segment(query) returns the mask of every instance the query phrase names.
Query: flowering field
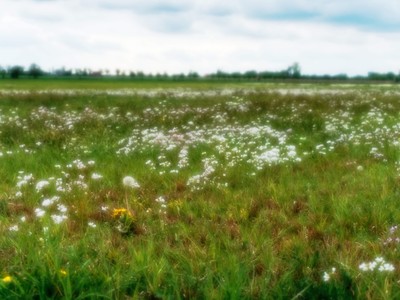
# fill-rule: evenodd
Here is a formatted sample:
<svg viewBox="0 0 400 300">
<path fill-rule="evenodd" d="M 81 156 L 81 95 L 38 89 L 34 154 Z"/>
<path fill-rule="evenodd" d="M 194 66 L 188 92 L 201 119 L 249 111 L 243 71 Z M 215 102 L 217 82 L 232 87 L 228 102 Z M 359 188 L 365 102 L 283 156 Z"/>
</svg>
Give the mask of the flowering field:
<svg viewBox="0 0 400 300">
<path fill-rule="evenodd" d="M 76 299 L 90 298 L 123 299 L 127 298 L 272 299 L 352 298 L 387 299 L 400 297 L 400 207 L 400 89 L 396 87 L 326 86 L 238 88 L 105 89 L 0 89 L 0 299 L 34 298 L 39 299 L 57 298 Z"/>
</svg>

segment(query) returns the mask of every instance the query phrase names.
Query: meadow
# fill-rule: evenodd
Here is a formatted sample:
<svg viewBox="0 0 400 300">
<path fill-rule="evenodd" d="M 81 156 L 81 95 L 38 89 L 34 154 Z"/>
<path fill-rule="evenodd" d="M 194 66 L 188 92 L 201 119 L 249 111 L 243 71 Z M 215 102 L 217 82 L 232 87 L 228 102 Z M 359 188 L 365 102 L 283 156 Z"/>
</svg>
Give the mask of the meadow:
<svg viewBox="0 0 400 300">
<path fill-rule="evenodd" d="M 20 81 L 0 82 L 0 299 L 354 299 L 395 299 L 400 297 L 400 156 L 400 87 L 395 85 L 237 84 L 140 84 L 136 86 L 125 83 Z"/>
</svg>

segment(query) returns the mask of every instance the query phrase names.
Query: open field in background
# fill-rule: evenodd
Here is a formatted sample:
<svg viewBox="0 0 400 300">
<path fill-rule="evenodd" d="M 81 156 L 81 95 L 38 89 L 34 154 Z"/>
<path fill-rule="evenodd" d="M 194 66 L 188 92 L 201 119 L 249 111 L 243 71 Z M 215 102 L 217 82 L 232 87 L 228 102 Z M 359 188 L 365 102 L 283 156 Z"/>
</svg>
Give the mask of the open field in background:
<svg viewBox="0 0 400 300">
<path fill-rule="evenodd" d="M 400 230 L 397 226 L 400 222 L 400 90 L 398 86 L 344 85 L 245 84 L 211 85 L 206 84 L 138 85 L 91 83 L 49 83 L 43 80 L 35 84 L 31 81 L 8 81 L 0 85 L 0 293 L 1 299 L 35 298 L 39 299 L 58 298 L 75 299 L 94 298 L 123 299 L 127 298 L 294 299 L 332 298 L 389 299 L 400 297 Z"/>
<path fill-rule="evenodd" d="M 247 90 L 251 89 L 262 90 L 277 90 L 281 89 L 288 90 L 304 90 L 309 91 L 324 90 L 337 91 L 341 92 L 346 91 L 358 91 L 363 90 L 389 92 L 400 92 L 399 84 L 383 83 L 376 83 L 372 84 L 367 82 L 358 84 L 349 82 L 335 83 L 325 82 L 321 82 L 317 84 L 310 82 L 298 80 L 290 81 L 244 81 L 244 82 L 228 80 L 214 80 L 180 81 L 166 80 L 168 81 L 156 80 L 139 80 L 107 78 L 98 79 L 94 78 L 78 79 L 74 78 L 70 79 L 60 79 L 49 78 L 45 79 L 0 79 L 0 90 L 14 90 L 45 91 L 50 90 L 54 91 L 61 90 L 91 90 L 95 91 L 100 90 L 135 90 L 140 89 L 153 90 L 157 89 L 170 90 L 183 90 L 187 89 L 194 90 L 223 90 L 230 89 Z"/>
</svg>

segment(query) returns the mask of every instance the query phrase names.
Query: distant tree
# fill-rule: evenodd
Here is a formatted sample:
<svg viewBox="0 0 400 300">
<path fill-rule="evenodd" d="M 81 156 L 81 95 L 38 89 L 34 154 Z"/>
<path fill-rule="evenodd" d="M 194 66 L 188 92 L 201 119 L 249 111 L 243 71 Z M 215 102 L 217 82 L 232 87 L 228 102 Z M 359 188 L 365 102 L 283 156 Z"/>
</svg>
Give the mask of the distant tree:
<svg viewBox="0 0 400 300">
<path fill-rule="evenodd" d="M 253 70 L 248 70 L 250 71 L 246 71 L 244 74 L 244 77 L 247 79 L 257 79 L 258 77 L 258 76 L 257 72 Z"/>
<path fill-rule="evenodd" d="M 146 78 L 145 77 L 145 75 L 143 71 L 138 71 L 137 74 L 137 78 L 142 79 Z"/>
<path fill-rule="evenodd" d="M 18 79 L 23 73 L 24 72 L 24 68 L 21 66 L 15 65 L 17 66 L 14 66 L 10 67 L 9 71 L 8 72 L 11 78 L 14 79 Z"/>
<path fill-rule="evenodd" d="M 231 78 L 238 80 L 240 80 L 242 78 L 242 74 L 239 72 L 235 72 L 231 73 Z"/>
<path fill-rule="evenodd" d="M 200 77 L 198 73 L 193 71 L 191 71 L 187 76 L 188 78 L 193 79 L 198 79 Z"/>
<path fill-rule="evenodd" d="M 369 80 L 382 81 L 393 81 L 396 79 L 396 75 L 393 72 L 385 73 L 369 72 L 368 74 L 368 78 Z"/>
<path fill-rule="evenodd" d="M 335 75 L 334 74 L 333 79 L 340 80 L 348 80 L 348 75 L 344 73 L 339 74 Z"/>
<path fill-rule="evenodd" d="M 289 77 L 294 78 L 300 78 L 301 76 L 301 68 L 299 64 L 299 63 L 296 62 L 289 66 L 287 70 L 288 74 Z"/>
<path fill-rule="evenodd" d="M 396 74 L 392 72 L 390 72 L 386 74 L 387 80 L 394 81 L 396 78 Z"/>
<path fill-rule="evenodd" d="M 165 72 L 161 75 L 161 78 L 164 80 L 168 80 L 169 78 L 169 74 Z"/>
<path fill-rule="evenodd" d="M 40 76 L 42 76 L 44 72 L 42 70 L 37 64 L 31 64 L 28 70 L 27 74 L 30 76 L 31 76 L 36 79 L 37 78 Z"/>
<path fill-rule="evenodd" d="M 219 79 L 223 79 L 228 77 L 226 72 L 225 72 L 221 70 L 217 70 L 217 73 L 214 75 L 213 73 L 212 76 L 217 78 Z"/>
<path fill-rule="evenodd" d="M 90 76 L 93 77 L 102 77 L 103 75 L 102 70 L 94 71 L 91 70 L 90 72 Z"/>
<path fill-rule="evenodd" d="M 172 79 L 175 80 L 180 81 L 185 80 L 186 76 L 184 73 L 177 73 L 179 74 L 174 74 L 172 75 Z"/>
<path fill-rule="evenodd" d="M 7 73 L 5 69 L 2 67 L 0 67 L 0 75 L 2 79 L 5 79 Z"/>
</svg>

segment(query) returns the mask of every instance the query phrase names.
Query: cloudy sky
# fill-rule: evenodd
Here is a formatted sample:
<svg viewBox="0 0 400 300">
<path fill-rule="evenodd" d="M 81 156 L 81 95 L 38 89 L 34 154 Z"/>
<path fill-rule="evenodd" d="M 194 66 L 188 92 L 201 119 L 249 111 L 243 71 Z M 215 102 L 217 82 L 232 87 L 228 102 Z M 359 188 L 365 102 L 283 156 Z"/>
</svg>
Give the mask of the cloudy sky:
<svg viewBox="0 0 400 300">
<path fill-rule="evenodd" d="M 7 66 L 17 64 L 25 66 L 36 63 L 46 70 L 63 66 L 69 68 L 116 69 L 151 72 L 167 72 L 171 73 L 197 71 L 202 74 L 216 71 L 277 70 L 284 69 L 294 62 L 299 62 L 304 74 L 336 74 L 341 73 L 366 75 L 368 71 L 388 72 L 400 72 L 400 1 L 396 0 L 156 0 L 0 0 L 0 66 Z"/>
</svg>

